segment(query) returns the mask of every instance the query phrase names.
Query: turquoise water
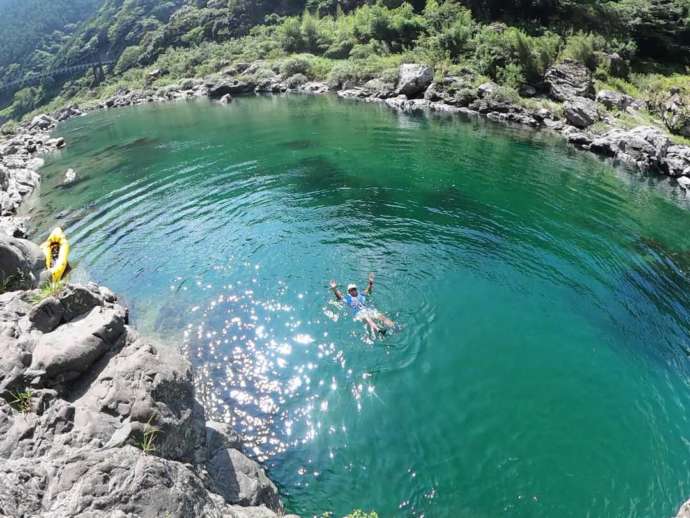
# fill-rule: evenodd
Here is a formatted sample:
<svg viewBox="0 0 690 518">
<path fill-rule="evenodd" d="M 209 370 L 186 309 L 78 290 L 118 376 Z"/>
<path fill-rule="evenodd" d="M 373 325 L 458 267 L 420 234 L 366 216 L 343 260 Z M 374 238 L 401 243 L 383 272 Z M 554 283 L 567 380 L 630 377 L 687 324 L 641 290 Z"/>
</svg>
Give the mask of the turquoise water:
<svg viewBox="0 0 690 518">
<path fill-rule="evenodd" d="M 65 151 L 48 159 L 42 190 L 31 210 L 41 238 L 57 220 L 73 241 L 74 278 L 92 278 L 119 292 L 131 306 L 133 322 L 145 332 L 179 342 L 196 366 L 199 392 L 211 414 L 240 427 L 279 485 L 289 510 L 308 516 L 329 511 L 343 514 L 355 508 L 378 510 L 381 517 L 668 517 L 690 493 L 688 272 L 690 268 L 690 213 L 647 184 L 545 136 L 465 120 L 402 115 L 380 106 L 348 103 L 329 98 L 243 98 L 226 107 L 201 102 L 101 112 L 62 124 L 57 132 L 69 141 Z M 328 280 L 364 284 L 369 270 L 378 273 L 372 303 L 397 321 L 398 331 L 374 342 L 329 295 Z M 67 167 L 77 170 L 81 181 L 69 188 L 57 188 Z"/>
</svg>

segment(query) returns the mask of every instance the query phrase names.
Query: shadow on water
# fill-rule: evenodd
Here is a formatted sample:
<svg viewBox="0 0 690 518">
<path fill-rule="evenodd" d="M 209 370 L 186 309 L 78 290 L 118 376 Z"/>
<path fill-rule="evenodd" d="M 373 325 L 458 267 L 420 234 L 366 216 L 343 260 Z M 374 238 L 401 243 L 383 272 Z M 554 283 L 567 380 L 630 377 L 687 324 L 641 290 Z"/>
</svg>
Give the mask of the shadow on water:
<svg viewBox="0 0 690 518">
<path fill-rule="evenodd" d="M 318 143 L 313 140 L 305 139 L 300 139 L 302 140 L 297 140 L 281 143 L 280 146 L 291 150 L 302 150 L 315 148 L 319 147 Z"/>
</svg>

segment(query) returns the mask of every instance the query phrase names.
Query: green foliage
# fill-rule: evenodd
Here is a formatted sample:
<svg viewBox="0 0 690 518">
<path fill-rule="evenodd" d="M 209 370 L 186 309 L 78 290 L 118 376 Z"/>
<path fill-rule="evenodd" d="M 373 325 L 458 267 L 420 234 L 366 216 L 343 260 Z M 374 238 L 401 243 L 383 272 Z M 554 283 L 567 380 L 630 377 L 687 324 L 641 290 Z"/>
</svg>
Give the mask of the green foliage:
<svg viewBox="0 0 690 518">
<path fill-rule="evenodd" d="M 280 66 L 280 72 L 285 76 L 289 77 L 298 74 L 302 74 L 306 76 L 310 76 L 312 69 L 312 63 L 309 58 L 302 56 L 294 56 L 283 61 Z"/>
<path fill-rule="evenodd" d="M 512 82 L 512 86 L 516 86 L 517 82 L 537 82 L 542 78 L 546 69 L 555 61 L 560 45 L 560 38 L 555 34 L 547 33 L 539 37 L 530 36 L 520 29 L 498 25 L 484 26 L 474 38 L 475 51 L 474 58 L 480 72 L 500 82 Z"/>
<path fill-rule="evenodd" d="M 183 78 L 217 73 L 233 62 L 265 60 L 268 66 L 277 63 L 286 78 L 301 74 L 310 79 L 327 78 L 334 84 L 363 81 L 397 66 L 402 60 L 433 64 L 438 78 L 461 65 L 513 89 L 525 83 L 539 85 L 547 68 L 558 58 L 577 59 L 592 69 L 599 83 L 641 89 L 628 80 L 630 70 L 641 70 L 642 58 L 654 57 L 655 73 L 669 60 L 682 73 L 682 63 L 690 64 L 690 0 L 443 0 L 164 0 L 70 0 L 56 0 L 40 12 L 26 14 L 28 29 L 16 21 L 40 0 L 3 0 L 10 5 L 9 17 L 0 18 L 0 49 L 0 83 L 52 67 L 80 63 L 100 55 L 115 60 L 114 76 L 94 89 L 87 70 L 83 76 L 41 81 L 38 85 L 20 90 L 0 108 L 0 117 L 16 119 L 46 105 L 55 106 L 78 99 L 87 103 L 120 87 L 144 87 L 143 67 L 155 66 L 167 69 L 170 74 L 155 83 L 160 86 Z M 34 29 L 50 27 L 50 32 L 38 37 Z M 16 35 L 29 33 L 30 45 Z M 5 49 L 18 60 L 12 64 Z M 16 53 L 19 46 L 31 51 Z M 55 5 L 65 11 L 57 15 Z"/>
<path fill-rule="evenodd" d="M 472 37 L 478 26 L 473 19 L 469 10 L 457 3 L 449 0 L 443 0 L 441 4 L 436 0 L 429 0 L 426 5 L 423 14 L 426 24 L 426 33 L 420 38 L 419 45 L 432 54 L 445 57 L 452 60 L 456 60 L 467 51 Z"/>
<path fill-rule="evenodd" d="M 61 293 L 65 286 L 65 281 L 63 280 L 55 281 L 51 280 L 46 283 L 35 292 L 31 295 L 30 299 L 33 304 L 37 304 L 47 298 L 56 296 Z"/>
<path fill-rule="evenodd" d="M 134 67 L 138 64 L 141 54 L 141 49 L 137 46 L 130 46 L 125 49 L 122 53 L 115 67 L 115 72 L 120 74 Z"/>
<path fill-rule="evenodd" d="M 17 129 L 17 125 L 15 121 L 10 120 L 5 123 L 1 126 L 0 127 L 0 134 L 5 135 L 13 135 L 16 133 Z"/>
<path fill-rule="evenodd" d="M 33 392 L 29 389 L 21 391 L 11 392 L 10 395 L 11 399 L 9 400 L 9 404 L 16 410 L 22 413 L 26 414 L 31 412 L 32 408 L 32 402 Z"/>
<path fill-rule="evenodd" d="M 149 455 L 153 454 L 156 450 L 155 442 L 160 430 L 156 427 L 151 424 L 154 418 L 155 417 L 151 416 L 145 425 L 141 438 L 137 444 L 144 454 Z"/>
<path fill-rule="evenodd" d="M 594 71 L 599 63 L 598 53 L 606 50 L 606 40 L 602 35 L 582 32 L 579 32 L 567 38 L 562 54 L 563 58 L 569 58 L 586 65 L 590 70 Z"/>
</svg>

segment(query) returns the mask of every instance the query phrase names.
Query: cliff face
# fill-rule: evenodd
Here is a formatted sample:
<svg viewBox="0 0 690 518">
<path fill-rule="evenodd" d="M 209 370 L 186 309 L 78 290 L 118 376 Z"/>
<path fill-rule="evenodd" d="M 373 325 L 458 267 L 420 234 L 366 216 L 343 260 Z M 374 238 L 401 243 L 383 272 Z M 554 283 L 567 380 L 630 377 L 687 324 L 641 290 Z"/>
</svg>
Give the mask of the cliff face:
<svg viewBox="0 0 690 518">
<path fill-rule="evenodd" d="M 90 517 L 141 516 L 275 517 L 281 510 L 277 490 L 259 465 L 242 453 L 241 439 L 224 423 L 206 422 L 203 408 L 194 397 L 191 367 L 173 347 L 156 344 L 140 336 L 128 326 L 127 310 L 109 290 L 95 285 L 69 286 L 36 304 L 36 291 L 11 291 L 0 296 L 0 516 Z M 28 273 L 39 250 L 30 242 L 11 238 L 0 238 L 0 271 L 10 263 Z"/>
</svg>

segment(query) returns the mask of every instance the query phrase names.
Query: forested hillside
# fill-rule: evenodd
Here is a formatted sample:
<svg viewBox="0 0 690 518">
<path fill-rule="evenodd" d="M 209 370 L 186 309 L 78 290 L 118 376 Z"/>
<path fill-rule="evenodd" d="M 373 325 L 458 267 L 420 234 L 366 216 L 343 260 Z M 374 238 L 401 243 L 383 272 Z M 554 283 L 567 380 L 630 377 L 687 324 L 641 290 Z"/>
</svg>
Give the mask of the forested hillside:
<svg viewBox="0 0 690 518">
<path fill-rule="evenodd" d="M 293 54 L 308 54 L 312 76 L 323 78 L 348 75 L 366 76 L 389 68 L 404 59 L 423 60 L 441 70 L 463 65 L 516 91 L 527 85 L 538 87 L 547 66 L 566 56 L 588 64 L 599 80 L 625 91 L 645 85 L 637 73 L 685 74 L 690 61 L 690 0 L 614 0 L 606 2 L 591 0 L 414 0 L 408 3 L 397 0 L 127 0 L 5 0 L 0 2 L 0 43 L 0 84 L 44 69 L 83 62 L 94 56 L 115 60 L 114 73 L 120 78 L 109 78 L 110 84 L 143 84 L 143 68 L 156 64 L 171 72 L 170 78 L 214 72 L 234 59 L 280 59 Z M 83 78 L 66 78 L 27 87 L 0 97 L 0 115 L 16 118 L 53 99 L 66 100 L 85 93 L 93 86 L 88 74 Z"/>
<path fill-rule="evenodd" d="M 48 65 L 68 42 L 70 35 L 78 28 L 79 23 L 89 19 L 96 11 L 103 0 L 0 0 L 0 81 L 10 76 L 20 67 L 36 68 Z"/>
</svg>

